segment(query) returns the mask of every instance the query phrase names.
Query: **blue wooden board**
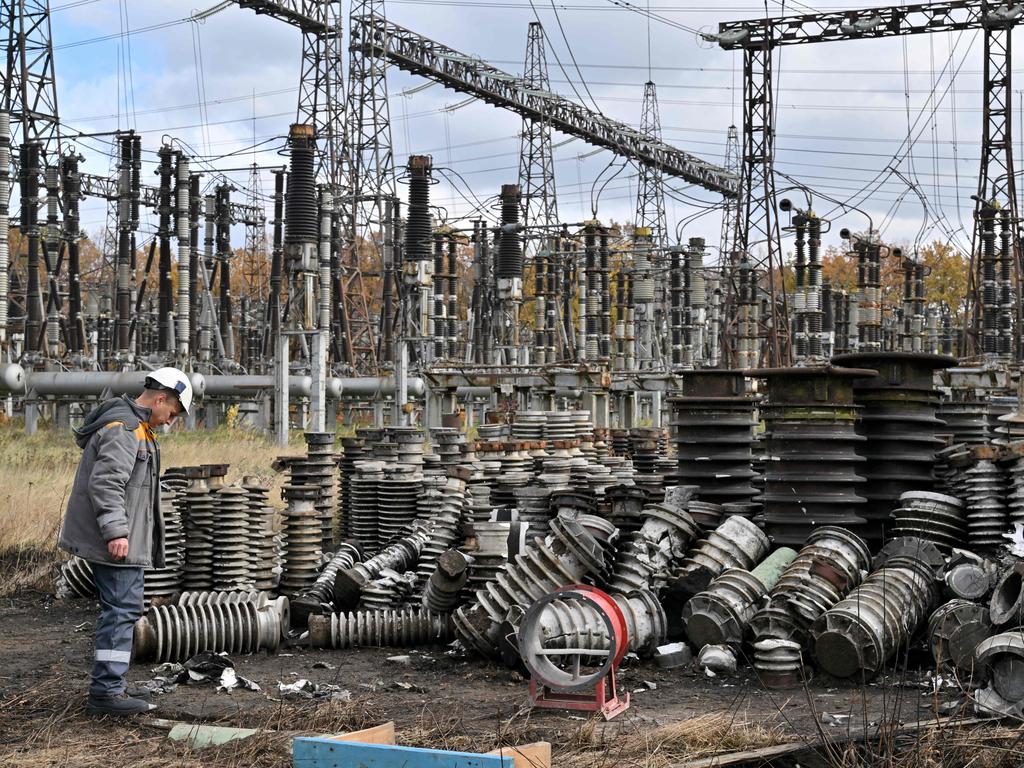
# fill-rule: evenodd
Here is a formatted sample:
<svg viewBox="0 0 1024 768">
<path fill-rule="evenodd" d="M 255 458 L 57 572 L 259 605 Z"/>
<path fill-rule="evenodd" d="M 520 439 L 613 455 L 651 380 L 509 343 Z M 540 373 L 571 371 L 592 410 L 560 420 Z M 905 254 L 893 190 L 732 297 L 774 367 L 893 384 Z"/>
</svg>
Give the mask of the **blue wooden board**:
<svg viewBox="0 0 1024 768">
<path fill-rule="evenodd" d="M 293 740 L 293 768 L 514 768 L 514 758 L 396 746 L 345 742 L 313 737 L 298 737 Z"/>
</svg>

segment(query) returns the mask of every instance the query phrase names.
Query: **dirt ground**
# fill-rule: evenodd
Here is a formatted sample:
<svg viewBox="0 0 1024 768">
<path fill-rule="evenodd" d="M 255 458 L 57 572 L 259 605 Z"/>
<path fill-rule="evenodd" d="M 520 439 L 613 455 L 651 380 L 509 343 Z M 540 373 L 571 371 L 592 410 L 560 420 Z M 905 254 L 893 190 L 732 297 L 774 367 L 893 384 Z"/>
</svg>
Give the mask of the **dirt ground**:
<svg viewBox="0 0 1024 768">
<path fill-rule="evenodd" d="M 551 741 L 556 757 L 578 751 L 582 743 L 658 731 L 658 727 L 716 713 L 727 720 L 729 732 L 749 726 L 769 730 L 773 741 L 814 739 L 821 730 L 831 736 L 881 722 L 919 723 L 934 719 L 937 706 L 960 698 L 952 687 L 933 694 L 929 674 L 924 670 L 862 686 L 818 678 L 804 689 L 782 692 L 765 690 L 748 669 L 735 677 L 711 679 L 691 669 L 662 670 L 652 663 L 633 663 L 620 671 L 620 690 L 631 692 L 632 708 L 608 725 L 598 724 L 586 714 L 528 708 L 528 683 L 515 671 L 458 655 L 443 647 L 412 649 L 313 650 L 295 646 L 267 655 L 233 658 L 237 673 L 258 682 L 263 691 L 216 692 L 214 683 L 184 686 L 154 699 L 159 718 L 336 733 L 393 719 L 404 743 L 416 746 L 442 746 L 477 751 L 512 742 Z M 157 762 L 134 761 L 138 765 L 190 764 L 182 752 L 180 762 L 158 762 L 167 758 L 163 734 L 88 718 L 81 712 L 89 672 L 96 604 L 86 600 L 57 600 L 51 595 L 24 592 L 0 601 L 0 765 L 87 765 L 82 756 L 53 754 L 55 741 L 101 729 L 104 737 L 123 731 L 127 744 L 143 743 Z M 352 702 L 340 705 L 282 697 L 277 685 L 302 679 L 341 686 L 352 694 Z M 197 765 L 288 765 L 279 748 L 276 762 L 211 762 L 210 752 Z M 151 679 L 153 664 L 134 664 L 128 677 L 135 682 Z M 387 660 L 399 654 L 410 656 L 407 662 Z M 612 761 L 605 764 L 655 765 Z M 102 751 L 102 738 L 93 746 Z"/>
</svg>

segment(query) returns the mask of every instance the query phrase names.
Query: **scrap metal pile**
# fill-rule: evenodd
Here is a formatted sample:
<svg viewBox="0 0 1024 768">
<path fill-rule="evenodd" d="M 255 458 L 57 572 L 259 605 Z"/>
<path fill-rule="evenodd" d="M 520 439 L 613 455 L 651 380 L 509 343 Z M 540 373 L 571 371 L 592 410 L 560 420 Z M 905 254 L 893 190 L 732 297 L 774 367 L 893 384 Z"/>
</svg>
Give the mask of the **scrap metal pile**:
<svg viewBox="0 0 1024 768">
<path fill-rule="evenodd" d="M 465 652 L 517 666 L 532 656 L 606 658 L 618 642 L 596 602 L 564 600 L 554 593 L 569 585 L 592 585 L 609 594 L 623 619 L 630 653 L 670 666 L 690 657 L 673 644 L 682 640 L 700 657 L 749 664 L 766 687 L 796 687 L 818 670 L 837 678 L 869 679 L 892 665 L 920 664 L 915 650 L 928 649 L 936 666 L 975 689 L 975 701 L 988 710 L 1021 712 L 1024 689 L 1024 442 L 1017 442 L 1015 399 L 964 388 L 939 391 L 932 382 L 955 361 L 929 354 L 880 353 L 841 356 L 828 366 L 747 371 L 682 371 L 678 394 L 669 400 L 670 428 L 596 429 L 585 411 L 519 411 L 479 427 L 476 441 L 451 428 L 422 432 L 410 427 L 361 428 L 336 451 L 331 433 L 306 433 L 307 454 L 280 459 L 276 467 L 287 474 L 277 539 L 265 486 L 252 477 L 227 486 L 225 466 L 167 470 L 163 504 L 169 533 L 167 567 L 146 573 L 148 611 L 137 626 L 136 657 L 181 660 L 198 650 L 245 652 L 275 649 L 285 636 L 317 648 L 406 647 L 457 640 Z M 63 570 L 72 593 L 88 592 L 87 564 L 73 560 Z"/>
</svg>

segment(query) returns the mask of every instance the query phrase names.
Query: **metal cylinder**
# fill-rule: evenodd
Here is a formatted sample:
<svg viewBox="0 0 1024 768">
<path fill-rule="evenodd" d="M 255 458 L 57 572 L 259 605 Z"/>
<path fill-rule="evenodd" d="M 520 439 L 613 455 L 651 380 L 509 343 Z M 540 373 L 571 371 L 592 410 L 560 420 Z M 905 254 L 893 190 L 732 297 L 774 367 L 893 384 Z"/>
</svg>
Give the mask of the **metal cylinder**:
<svg viewBox="0 0 1024 768">
<path fill-rule="evenodd" d="M 814 649 L 814 657 L 821 668 L 835 677 L 844 678 L 860 675 L 869 678 L 875 676 L 900 647 L 904 647 L 930 610 L 934 599 L 933 573 L 927 565 L 916 558 L 895 557 L 888 560 L 885 566 L 871 574 L 862 585 L 817 619 L 810 630 Z"/>
<path fill-rule="evenodd" d="M 598 575 L 605 569 L 604 551 L 598 541 L 578 520 L 558 516 L 551 522 L 551 533 L 542 541 L 536 541 L 515 557 L 495 579 L 476 592 L 473 604 L 458 609 L 454 615 L 457 635 L 466 647 L 486 656 L 496 656 L 502 625 L 513 606 L 523 608 L 562 586 L 581 582 L 586 575 Z"/>
<path fill-rule="evenodd" d="M 519 222 L 521 207 L 520 201 L 521 197 L 519 186 L 514 184 L 501 186 L 501 236 L 495 261 L 495 276 L 500 279 L 523 278 L 524 261 Z"/>
<path fill-rule="evenodd" d="M 425 608 L 438 613 L 447 613 L 458 605 L 460 592 L 467 582 L 469 573 L 467 556 L 457 550 L 453 549 L 444 553 L 437 561 L 436 568 L 430 576 L 424 588 L 422 602 Z"/>
<path fill-rule="evenodd" d="M 766 425 L 766 461 L 763 495 L 765 529 L 777 543 L 802 545 L 813 528 L 823 525 L 836 525 L 860 532 L 866 521 L 857 513 L 866 501 L 858 492 L 865 479 L 856 472 L 865 461 L 855 451 L 866 440 L 855 432 L 859 408 L 853 402 L 853 384 L 856 378 L 875 375 L 873 371 L 827 367 L 772 369 L 753 372 L 768 379 L 769 391 L 767 403 L 760 408 Z"/>
<path fill-rule="evenodd" d="M 670 398 L 672 438 L 678 461 L 678 478 L 683 484 L 699 486 L 700 500 L 713 503 L 748 502 L 757 494 L 751 483 L 756 475 L 751 466 L 752 455 L 755 399 L 747 395 L 743 372 L 723 370 L 700 370 L 679 373 L 681 396 Z"/>
<path fill-rule="evenodd" d="M 804 642 L 808 628 L 822 614 L 837 603 L 844 595 L 861 583 L 862 574 L 871 567 L 870 551 L 863 540 L 842 528 L 826 526 L 812 532 L 807 542 L 783 573 L 770 591 L 768 603 L 759 609 L 751 621 L 752 633 L 759 639 L 771 638 Z"/>
<path fill-rule="evenodd" d="M 315 505 L 320 490 L 314 485 L 285 485 L 282 490 L 286 505 L 283 516 L 284 552 L 279 590 L 286 595 L 296 595 L 311 587 L 317 579 L 322 552 L 322 532 Z"/>
<path fill-rule="evenodd" d="M 954 599 L 942 605 L 932 613 L 928 623 L 928 640 L 936 666 L 940 669 L 951 668 L 971 676 L 975 667 L 975 650 L 980 643 L 992 634 L 992 627 L 986 607 L 966 600 Z"/>
<path fill-rule="evenodd" d="M 934 371 L 956 364 L 953 358 L 935 355 L 893 352 L 889 353 L 840 355 L 832 359 L 834 364 L 878 371 L 879 376 L 857 379 L 854 383 L 854 402 L 861 407 L 859 431 L 866 439 L 858 451 L 866 460 L 859 473 L 867 480 L 860 492 L 866 500 L 861 514 L 868 521 L 863 534 L 870 544 L 877 545 L 886 537 L 886 524 L 890 513 L 902 493 L 913 490 L 929 490 L 933 488 L 932 470 L 937 449 L 943 443 L 936 435 L 942 431 L 942 423 L 937 416 L 940 397 L 933 384 Z"/>
<path fill-rule="evenodd" d="M 447 644 L 452 638 L 452 626 L 448 616 L 420 608 L 406 608 L 376 611 L 361 611 L 309 616 L 309 635 L 312 648 L 330 648 L 343 649 L 359 647 L 410 647 Z"/>
<path fill-rule="evenodd" d="M 405 261 L 428 261 L 431 257 L 431 242 L 432 218 L 430 208 L 430 187 L 432 183 L 432 157 L 424 155 L 414 155 L 409 157 L 407 168 L 409 188 L 408 204 L 406 213 L 404 255 Z"/>
<path fill-rule="evenodd" d="M 361 554 L 355 546 L 347 543 L 342 543 L 326 565 L 322 569 L 313 584 L 293 598 L 291 602 L 292 616 L 298 627 L 304 626 L 310 614 L 321 612 L 325 609 L 330 610 L 333 606 L 333 586 L 338 573 L 350 569 L 361 560 Z"/>
<path fill-rule="evenodd" d="M 315 163 L 316 143 L 314 126 L 306 124 L 292 124 L 289 133 L 289 170 L 287 190 L 285 197 L 285 228 L 284 241 L 286 245 L 316 244 L 318 238 L 318 211 L 315 176 Z"/>
<path fill-rule="evenodd" d="M 579 600 L 556 600 L 548 601 L 537 615 L 532 628 L 522 622 L 517 634 L 533 632 L 541 637 L 545 650 L 577 649 L 593 651 L 610 649 L 611 640 L 599 610 L 593 605 Z M 654 594 L 646 590 L 634 590 L 627 594 L 617 593 L 608 594 L 623 614 L 628 640 L 628 650 L 643 658 L 650 658 L 665 639 L 666 623 L 664 611 Z M 529 608 L 524 615 L 530 614 Z"/>
</svg>

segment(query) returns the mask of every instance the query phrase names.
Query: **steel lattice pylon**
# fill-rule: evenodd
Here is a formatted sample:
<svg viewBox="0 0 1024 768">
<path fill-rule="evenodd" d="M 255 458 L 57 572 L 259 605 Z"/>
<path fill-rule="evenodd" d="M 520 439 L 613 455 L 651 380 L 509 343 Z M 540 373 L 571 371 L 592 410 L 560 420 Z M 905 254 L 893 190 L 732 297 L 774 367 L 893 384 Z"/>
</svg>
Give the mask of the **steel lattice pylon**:
<svg viewBox="0 0 1024 768">
<path fill-rule="evenodd" d="M 321 29 L 304 31 L 302 67 L 297 121 L 315 125 L 318 148 L 318 177 L 329 185 L 335 205 L 334 214 L 341 237 L 334 238 L 334 248 L 340 254 L 332 259 L 332 325 L 335 337 L 333 347 L 336 359 L 352 373 L 371 374 L 376 372 L 377 360 L 374 333 L 363 288 L 362 273 L 354 244 L 351 168 L 346 121 L 348 113 L 343 67 L 343 12 L 341 1 L 330 0 L 323 5 L 325 26 Z"/>
<path fill-rule="evenodd" d="M 978 294 L 984 262 L 979 256 L 979 231 L 986 217 L 991 225 L 993 203 L 1006 208 L 997 212 L 1009 243 L 1000 249 L 997 261 L 1011 272 L 1007 281 L 1015 295 L 995 297 L 998 324 L 1009 320 L 1013 328 L 999 327 L 998 337 L 1010 340 L 1011 354 L 1018 360 L 1022 358 L 1021 250 L 1011 142 L 1010 99 L 1010 31 L 1021 19 L 1019 5 L 991 0 L 950 0 L 936 2 L 755 19 L 720 23 L 716 41 L 726 50 L 744 49 L 744 171 L 741 189 L 746 215 L 741 214 L 741 239 L 744 246 L 756 244 L 757 235 L 767 238 L 770 259 L 778 249 L 778 223 L 774 216 L 774 184 L 771 173 L 774 136 L 771 84 L 771 54 L 777 46 L 979 29 L 985 33 L 984 114 L 978 201 L 976 208 L 967 315 L 973 326 L 967 333 L 968 352 L 978 351 L 978 321 L 986 309 Z"/>
<path fill-rule="evenodd" d="M 972 323 L 971 333 L 967 334 L 968 353 L 977 352 L 1021 359 L 1021 267 L 1019 210 L 1016 194 L 1012 139 L 1012 82 L 1011 57 L 1012 24 L 998 26 L 987 25 L 984 30 L 983 109 L 983 128 L 980 165 L 972 234 L 971 267 L 969 275 L 968 310 Z M 984 216 L 994 208 L 1006 208 L 1009 215 L 1006 225 L 1009 229 L 1009 253 L 998 252 L 999 260 L 1011 260 L 1006 266 L 1014 265 L 1012 279 L 1013 295 L 987 296 L 981 288 L 982 250 L 980 231 Z M 982 327 L 986 316 L 996 319 L 996 327 L 986 332 Z M 995 215 L 994 229 L 1000 227 L 1001 212 Z"/>
<path fill-rule="evenodd" d="M 346 237 L 356 259 L 361 249 L 367 249 L 375 264 L 383 266 L 384 280 L 389 280 L 395 271 L 394 255 L 390 242 L 392 224 L 388 220 L 392 214 L 397 196 L 386 77 L 387 61 L 384 55 L 387 41 L 379 37 L 387 34 L 386 29 L 362 23 L 370 17 L 384 17 L 384 0 L 361 0 L 352 4 L 350 24 L 349 94 L 350 106 L 350 140 L 352 223 Z M 381 324 L 394 322 L 395 312 L 393 307 L 381 306 Z M 378 356 L 386 358 L 386 350 L 377 349 Z"/>
<path fill-rule="evenodd" d="M 722 266 L 733 265 L 739 260 L 736 251 L 739 206 L 736 198 L 724 198 L 719 253 L 719 262 Z M 738 175 L 741 169 L 740 150 L 738 128 L 734 125 L 730 125 L 728 129 L 726 146 L 724 158 L 724 166 L 727 171 Z"/>
<path fill-rule="evenodd" d="M 245 251 L 247 255 L 247 269 L 243 274 L 248 297 L 263 295 L 268 290 L 269 276 L 268 243 L 266 233 L 266 221 L 264 217 L 253 217 L 242 220 L 245 230 Z M 246 203 L 254 210 L 259 210 L 263 196 L 261 177 L 258 165 L 253 164 L 250 171 L 246 192 Z M 264 266 L 268 270 L 264 274 Z"/>
<path fill-rule="evenodd" d="M 769 365 L 787 365 L 790 360 L 786 298 L 781 286 L 781 253 L 779 223 L 775 210 L 774 151 L 774 101 L 772 91 L 772 47 L 766 43 L 762 46 L 744 49 L 744 113 L 741 188 L 738 217 L 739 222 L 735 246 L 738 251 L 748 255 L 765 277 L 769 306 L 764 333 L 767 343 L 767 361 Z M 753 251 L 754 247 L 764 247 L 763 256 Z"/>
<path fill-rule="evenodd" d="M 664 200 L 663 174 L 661 169 L 643 164 L 638 165 L 638 188 L 636 212 L 636 226 L 649 229 L 652 241 L 656 250 L 664 246 L 666 234 L 666 217 Z M 661 141 L 661 124 L 655 82 L 647 81 L 644 87 L 640 132 Z"/>
<path fill-rule="evenodd" d="M 523 227 L 536 226 L 552 227 L 558 224 L 551 132 L 550 123 L 525 117 L 522 124 L 519 181 L 522 197 Z M 529 26 L 523 78 L 526 87 L 537 91 L 548 91 L 550 86 L 545 48 L 545 39 L 542 25 L 538 22 L 531 22 Z M 537 245 L 527 245 L 528 251 L 536 251 Z"/>
<path fill-rule="evenodd" d="M 739 249 L 737 244 L 741 222 L 740 214 L 741 210 L 739 199 L 725 198 L 722 216 L 719 255 L 719 264 L 724 292 L 724 321 L 721 326 L 720 339 L 722 358 L 727 366 L 735 364 L 735 346 L 733 342 L 738 319 L 739 298 L 736 277 L 740 259 Z M 739 174 L 741 170 L 741 163 L 739 133 L 736 125 L 729 125 L 724 160 L 724 166 L 728 172 Z"/>
<path fill-rule="evenodd" d="M 12 148 L 26 141 L 38 141 L 42 145 L 44 165 L 55 165 L 60 151 L 60 135 L 49 5 L 49 0 L 0 0 L 0 18 L 6 30 L 7 42 L 4 71 L 0 74 L 3 84 L 3 110 L 11 113 Z"/>
</svg>

